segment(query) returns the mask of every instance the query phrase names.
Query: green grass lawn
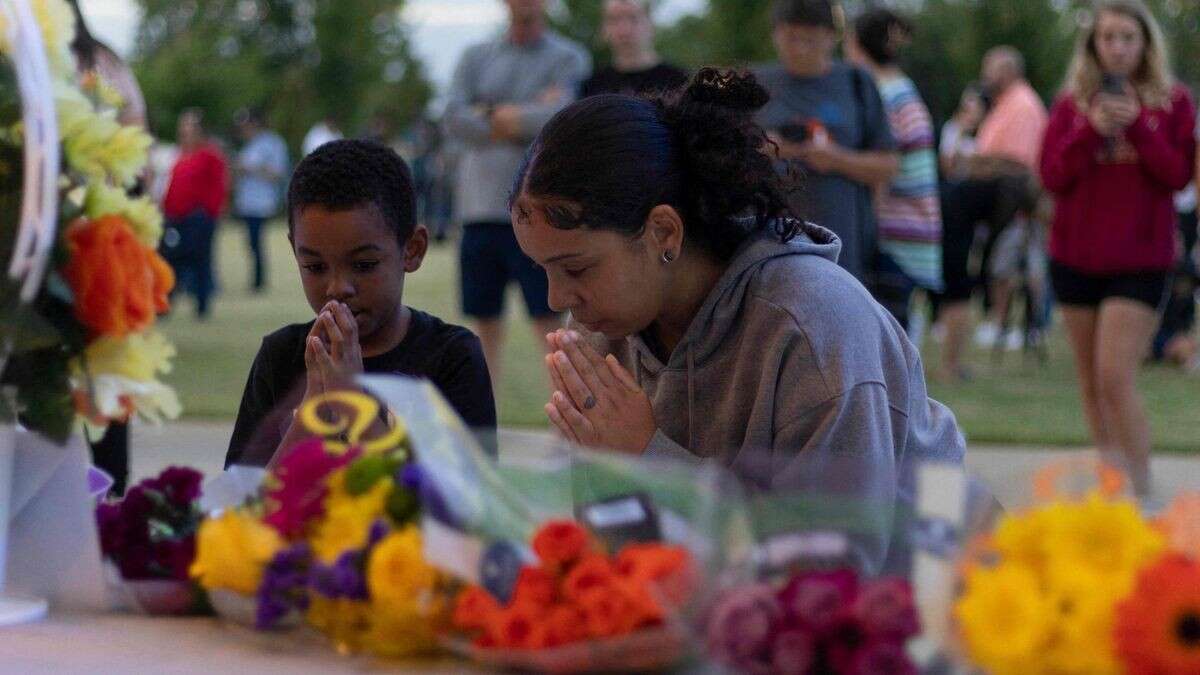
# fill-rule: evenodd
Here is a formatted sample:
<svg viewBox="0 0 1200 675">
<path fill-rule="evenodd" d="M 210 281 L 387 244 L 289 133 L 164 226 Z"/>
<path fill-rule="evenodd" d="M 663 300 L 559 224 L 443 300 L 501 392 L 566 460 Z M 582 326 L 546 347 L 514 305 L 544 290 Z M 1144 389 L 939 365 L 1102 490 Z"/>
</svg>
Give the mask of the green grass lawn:
<svg viewBox="0 0 1200 675">
<path fill-rule="evenodd" d="M 262 336 L 287 323 L 306 322 L 312 316 L 300 289 L 298 274 L 281 224 L 268 230 L 271 290 L 261 296 L 247 293 L 249 262 L 242 229 L 228 223 L 219 234 L 219 275 L 221 292 L 214 302 L 213 316 L 206 322 L 195 322 L 191 299 L 181 299 L 171 317 L 162 325 L 179 350 L 174 372 L 166 379 L 179 390 L 187 418 L 229 420 L 235 416 L 247 373 Z M 971 383 L 950 386 L 930 384 L 932 395 L 952 407 L 971 441 L 1002 444 L 1081 445 L 1089 442 L 1077 398 L 1069 351 L 1060 333 L 1051 337 L 1049 362 L 1044 367 L 1010 352 L 1000 364 L 983 352 L 971 355 L 976 376 Z M 524 318 L 524 309 L 514 288 L 509 294 L 509 344 L 504 358 L 502 382 L 497 397 L 501 425 L 513 427 L 545 427 L 542 409 L 548 386 L 542 373 L 540 348 Z M 1200 451 L 1200 380 L 1159 366 L 1144 369 L 1140 381 L 1153 424 L 1155 448 L 1168 451 Z M 421 271 L 408 277 L 405 299 L 408 304 L 460 324 L 463 320 L 458 310 L 456 247 L 449 244 L 433 248 Z M 936 363 L 936 347 L 928 344 L 926 362 Z"/>
</svg>

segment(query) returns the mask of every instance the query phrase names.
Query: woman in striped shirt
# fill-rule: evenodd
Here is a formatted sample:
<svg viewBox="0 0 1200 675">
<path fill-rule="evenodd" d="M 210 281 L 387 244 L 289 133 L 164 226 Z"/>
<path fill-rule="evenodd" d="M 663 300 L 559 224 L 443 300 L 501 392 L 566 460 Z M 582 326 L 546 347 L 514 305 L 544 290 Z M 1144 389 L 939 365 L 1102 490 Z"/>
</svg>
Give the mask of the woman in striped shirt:
<svg viewBox="0 0 1200 675">
<path fill-rule="evenodd" d="M 907 329 L 908 308 L 914 288 L 938 292 L 942 286 L 941 240 L 942 224 L 938 191 L 937 159 L 932 120 L 913 83 L 896 64 L 899 51 L 910 39 L 912 27 L 907 20 L 885 9 L 874 9 L 860 16 L 846 42 L 847 58 L 871 72 L 876 82 L 901 156 L 900 171 L 890 184 L 879 189 L 877 201 L 879 258 L 874 276 L 873 293 Z"/>
</svg>

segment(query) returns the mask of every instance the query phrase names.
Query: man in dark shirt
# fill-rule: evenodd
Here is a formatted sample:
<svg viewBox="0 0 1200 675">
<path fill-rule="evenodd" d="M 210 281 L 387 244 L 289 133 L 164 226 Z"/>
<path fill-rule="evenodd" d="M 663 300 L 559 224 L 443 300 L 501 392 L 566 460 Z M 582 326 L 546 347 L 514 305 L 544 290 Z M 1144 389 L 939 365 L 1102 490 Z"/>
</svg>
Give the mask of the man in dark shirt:
<svg viewBox="0 0 1200 675">
<path fill-rule="evenodd" d="M 603 38 L 612 50 L 613 64 L 596 71 L 582 84 L 581 97 L 607 93 L 640 94 L 668 91 L 683 85 L 687 79 L 686 72 L 675 66 L 662 62 L 654 49 L 654 27 L 646 2 L 642 0 L 605 0 L 602 30 Z"/>
<path fill-rule="evenodd" d="M 390 373 L 430 379 L 469 426 L 486 432 L 496 429 L 496 415 L 489 375 L 479 339 L 469 331 L 402 304 L 404 276 L 419 269 L 428 245 L 428 232 L 416 223 L 412 177 L 406 164 L 391 150 L 373 141 L 341 140 L 325 144 L 303 159 L 292 178 L 288 194 L 289 236 L 300 272 L 306 298 L 318 317 L 310 323 L 286 326 L 265 338 L 251 368 L 225 463 L 265 465 L 304 436 L 294 421 L 294 410 L 305 398 L 336 388 L 358 373 Z"/>
</svg>

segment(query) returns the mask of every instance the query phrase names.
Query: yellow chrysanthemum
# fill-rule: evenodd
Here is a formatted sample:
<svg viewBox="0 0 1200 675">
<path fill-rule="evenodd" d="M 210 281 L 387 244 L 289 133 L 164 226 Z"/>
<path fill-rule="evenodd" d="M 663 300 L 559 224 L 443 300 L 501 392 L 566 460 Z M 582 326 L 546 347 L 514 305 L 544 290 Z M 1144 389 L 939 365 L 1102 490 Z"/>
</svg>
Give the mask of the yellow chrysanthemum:
<svg viewBox="0 0 1200 675">
<path fill-rule="evenodd" d="M 176 348 L 158 331 L 150 330 L 121 337 L 102 335 L 89 344 L 84 353 L 84 360 L 89 374 L 93 376 L 114 375 L 141 382 L 154 382 L 159 374 L 165 374 L 171 371 L 171 360 L 176 354 Z"/>
<path fill-rule="evenodd" d="M 146 164 L 148 150 L 152 143 L 151 137 L 139 127 L 131 126 L 122 126 L 98 149 L 98 160 L 117 185 L 131 186 Z"/>
<path fill-rule="evenodd" d="M 426 563 L 422 553 L 423 546 L 420 531 L 416 526 L 410 525 L 400 531 L 391 533 L 373 549 L 367 567 L 367 582 L 372 604 L 372 627 L 363 638 L 363 646 L 374 653 L 388 657 L 400 657 L 428 652 L 436 648 L 438 635 L 448 624 L 449 606 L 439 590 L 441 576 L 436 569 Z"/>
<path fill-rule="evenodd" d="M 1045 584 L 1055 626 L 1053 638 L 1041 657 L 1052 672 L 1064 675 L 1115 675 L 1120 672 L 1110 637 L 1112 633 L 1116 606 L 1125 594 L 1113 584 L 1107 583 L 1105 577 L 1074 565 L 1052 562 L 1046 571 Z"/>
<path fill-rule="evenodd" d="M 1046 552 L 1043 546 L 1048 534 L 1047 527 L 1053 511 L 1062 507 L 1056 504 L 1027 512 L 1009 512 L 1004 514 L 996 526 L 992 536 L 992 543 L 998 553 L 1007 561 L 1018 562 L 1039 573 L 1044 569 L 1046 561 Z"/>
<path fill-rule="evenodd" d="M 389 534 L 372 550 L 367 568 L 367 582 L 372 600 L 382 608 L 394 608 L 401 612 L 414 608 L 419 608 L 429 601 L 439 579 L 437 570 L 425 562 L 422 551 L 422 538 L 417 526 L 409 525 L 400 531 Z"/>
<path fill-rule="evenodd" d="M 341 469 L 330 476 L 330 489 L 325 501 L 325 514 L 315 529 L 311 542 L 316 557 L 324 564 L 333 564 L 341 554 L 347 551 L 363 548 L 367 543 L 372 523 L 384 515 L 386 500 L 392 488 L 390 481 L 379 481 L 364 495 L 352 496 L 345 492 L 343 485 L 345 470 Z"/>
<path fill-rule="evenodd" d="M 190 569 L 191 576 L 207 589 L 227 589 L 246 596 L 254 595 L 259 587 L 265 567 L 284 545 L 284 541 L 277 531 L 239 510 L 231 510 L 214 519 L 207 519 L 201 523 L 196 540 L 196 557 Z"/>
<path fill-rule="evenodd" d="M 1028 665 L 1046 645 L 1052 633 L 1052 613 L 1046 597 L 1042 594 L 1037 576 L 1026 566 L 1014 563 L 1003 563 L 993 568 L 975 568 L 966 577 L 966 591 L 956 604 L 955 612 L 972 661 L 994 675 L 1005 675 L 1032 672 Z"/>
<path fill-rule="evenodd" d="M 139 241 L 148 247 L 157 248 L 162 234 L 163 217 L 157 206 L 147 197 L 130 199 L 124 189 L 114 187 L 103 182 L 94 182 L 88 186 L 84 206 L 85 215 L 92 220 L 108 215 L 121 215 L 128 221 Z"/>
<path fill-rule="evenodd" d="M 1105 579 L 1105 583 L 1114 585 L 1113 592 L 1123 594 L 1131 588 L 1138 570 L 1153 560 L 1165 547 L 1164 537 L 1147 523 L 1131 500 L 1113 501 L 1094 493 L 1082 502 L 1059 507 L 1051 507 L 1046 512 L 1046 537 L 1042 546 L 1055 564 L 1091 572 Z"/>
</svg>

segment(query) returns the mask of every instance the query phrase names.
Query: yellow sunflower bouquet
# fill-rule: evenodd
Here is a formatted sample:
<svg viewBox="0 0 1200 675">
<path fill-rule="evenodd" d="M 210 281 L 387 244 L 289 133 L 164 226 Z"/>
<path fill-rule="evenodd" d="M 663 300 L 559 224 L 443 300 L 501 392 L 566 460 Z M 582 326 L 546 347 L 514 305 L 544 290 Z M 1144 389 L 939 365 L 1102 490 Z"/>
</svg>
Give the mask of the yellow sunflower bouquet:
<svg viewBox="0 0 1200 675">
<path fill-rule="evenodd" d="M 74 34 L 74 16 L 64 0 L 27 0 L 2 4 L 0 15 L 0 261 L 8 270 L 0 279 L 0 382 L 16 396 L 0 396 L 0 421 L 20 420 L 27 428 L 62 442 L 81 425 L 95 433 L 112 421 L 125 421 L 135 414 L 154 420 L 176 417 L 181 409 L 175 393 L 158 379 L 170 369 L 175 350 L 154 327 L 156 316 L 168 310 L 168 295 L 174 284 L 173 271 L 157 253 L 163 216 L 149 199 L 128 196 L 146 162 L 151 139 L 141 128 L 120 125 L 115 114 L 121 103 L 110 87 L 93 76 L 79 80 L 69 46 Z"/>
<path fill-rule="evenodd" d="M 1196 533 L 1200 523 L 1200 496 L 1182 496 L 1157 520 L 1142 516 L 1135 501 L 1122 495 L 1120 473 L 1100 465 L 1098 485 L 1080 497 L 1054 491 L 1055 482 L 1071 470 L 1065 465 L 1055 465 L 1041 472 L 1036 489 L 1043 499 L 1033 508 L 1004 515 L 992 530 L 977 539 L 963 566 L 963 587 L 953 611 L 965 655 L 973 664 L 994 675 L 1018 674 L 1097 675 L 1123 673 L 1168 675 L 1200 672 L 1200 564 Z"/>
</svg>

